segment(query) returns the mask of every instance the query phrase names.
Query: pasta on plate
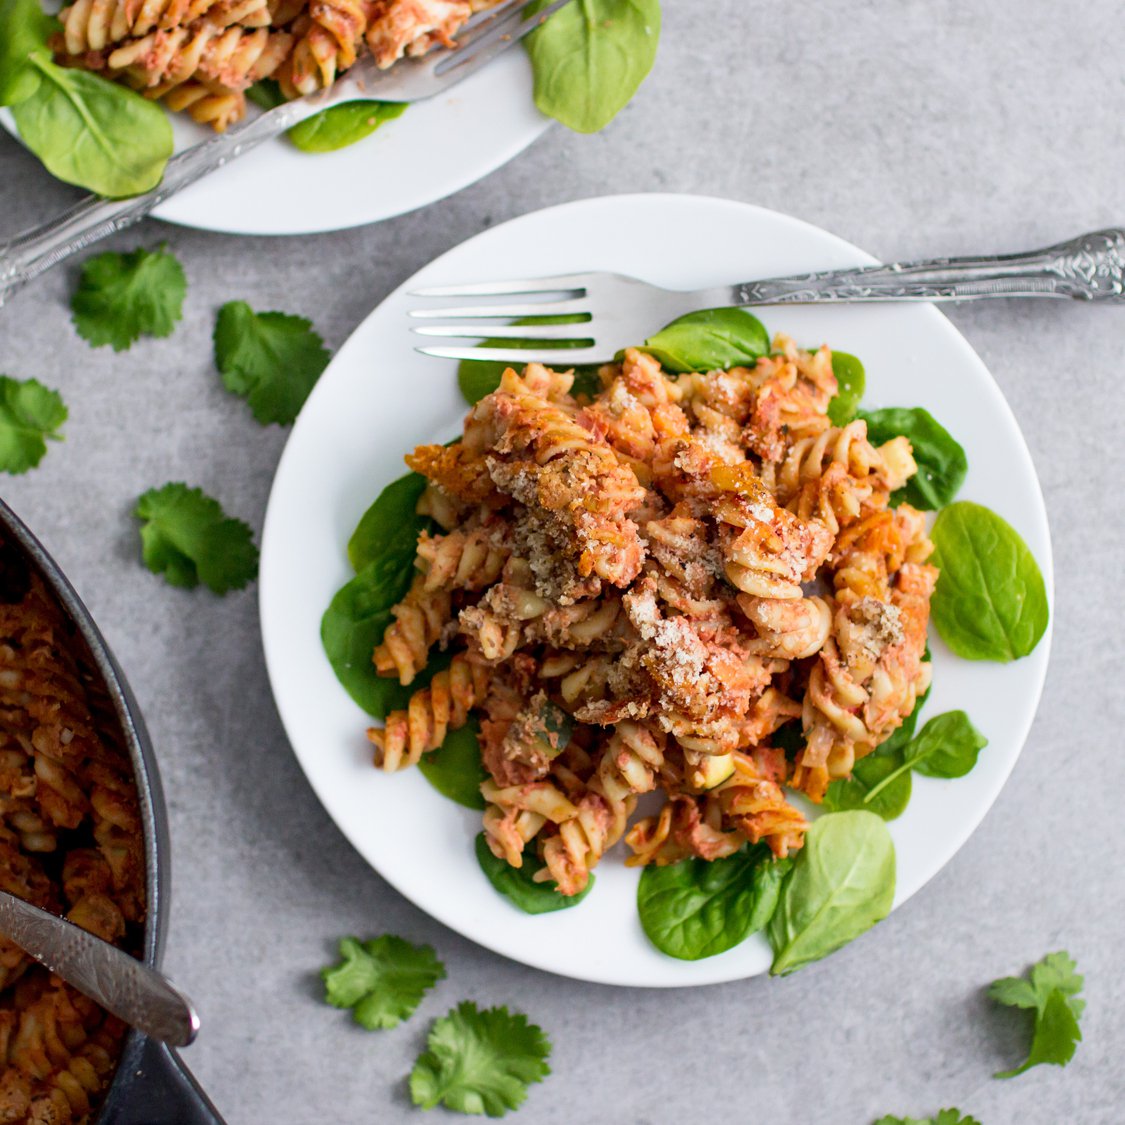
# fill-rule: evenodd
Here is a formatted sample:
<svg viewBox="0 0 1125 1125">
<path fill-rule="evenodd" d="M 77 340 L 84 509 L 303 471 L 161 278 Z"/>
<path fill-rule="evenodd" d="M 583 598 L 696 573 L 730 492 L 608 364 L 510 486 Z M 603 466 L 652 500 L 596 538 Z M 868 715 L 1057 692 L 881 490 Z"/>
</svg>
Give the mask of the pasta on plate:
<svg viewBox="0 0 1125 1125">
<path fill-rule="evenodd" d="M 599 371 L 596 394 L 574 394 L 574 374 L 534 365 L 504 372 L 499 387 L 471 409 L 457 444 L 420 446 L 405 459 L 428 483 L 417 508 L 441 530 L 418 539 L 415 577 L 372 657 L 378 673 L 411 686 L 439 648 L 448 654 L 440 670 L 370 734 L 376 765 L 390 772 L 410 766 L 471 718 L 479 720 L 486 844 L 517 869 L 528 862 L 566 897 L 582 892 L 602 855 L 624 837 L 632 865 L 669 864 L 693 855 L 711 861 L 763 840 L 778 858 L 801 849 L 808 822 L 786 789 L 819 803 L 828 787 L 900 727 L 930 683 L 925 648 L 930 599 L 937 577 L 922 513 L 890 498 L 917 470 L 905 436 L 874 446 L 861 419 L 836 427 L 828 415 L 837 384 L 828 347 L 809 353 L 781 335 L 754 367 L 672 376 L 638 349 Z M 632 823 L 639 797 L 662 794 L 663 805 Z M 779 730 L 798 726 L 803 746 L 787 754 Z"/>
<path fill-rule="evenodd" d="M 261 79 L 276 78 L 286 98 L 298 97 L 327 87 L 365 51 L 370 51 L 381 69 L 403 57 L 420 55 L 436 43 L 451 45 L 453 35 L 475 11 L 493 6 L 499 0 L 76 0 L 58 14 L 62 29 L 52 42 L 56 61 L 124 82 L 138 91 L 221 131 L 246 114 L 245 90 Z"/>
</svg>

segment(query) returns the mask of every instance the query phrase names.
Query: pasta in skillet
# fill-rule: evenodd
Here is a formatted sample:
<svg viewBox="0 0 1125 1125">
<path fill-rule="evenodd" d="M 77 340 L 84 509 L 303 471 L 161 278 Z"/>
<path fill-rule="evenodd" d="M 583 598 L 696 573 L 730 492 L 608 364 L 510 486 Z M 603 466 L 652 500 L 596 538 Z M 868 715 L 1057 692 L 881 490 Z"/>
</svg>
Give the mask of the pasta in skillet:
<svg viewBox="0 0 1125 1125">
<path fill-rule="evenodd" d="M 493 853 L 515 867 L 530 863 L 565 896 L 580 893 L 603 854 L 624 838 L 634 864 L 668 864 L 690 856 L 713 860 L 763 840 L 779 858 L 802 847 L 807 821 L 785 795 L 788 787 L 819 803 L 828 787 L 899 728 L 930 683 L 924 642 L 935 578 L 922 513 L 889 499 L 917 469 L 906 437 L 873 445 L 862 420 L 834 427 L 827 409 L 838 388 L 828 347 L 808 354 L 783 335 L 754 367 L 670 377 L 652 356 L 634 349 L 599 372 L 600 389 L 593 397 L 572 395 L 573 375 L 536 365 L 504 372 L 499 387 L 471 409 L 459 444 L 420 446 L 405 460 L 429 482 L 418 507 L 442 529 L 418 538 L 415 579 L 372 657 L 378 673 L 410 686 L 439 649 L 450 662 L 370 735 L 376 765 L 391 772 L 414 764 L 472 716 L 479 718 L 486 840 Z M 773 736 L 789 723 L 801 728 L 803 746 L 788 756 Z M 665 797 L 660 811 L 631 823 L 639 796 L 656 791 Z"/>
</svg>

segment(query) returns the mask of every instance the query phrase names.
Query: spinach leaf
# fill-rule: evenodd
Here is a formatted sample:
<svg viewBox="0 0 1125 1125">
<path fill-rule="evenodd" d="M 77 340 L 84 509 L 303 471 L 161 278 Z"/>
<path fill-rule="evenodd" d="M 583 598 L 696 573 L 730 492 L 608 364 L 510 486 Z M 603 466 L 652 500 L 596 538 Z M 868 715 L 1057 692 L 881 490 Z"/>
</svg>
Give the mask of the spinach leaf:
<svg viewBox="0 0 1125 1125">
<path fill-rule="evenodd" d="M 504 371 L 513 365 L 509 363 L 487 360 L 462 360 L 458 368 L 458 385 L 466 401 L 473 405 L 497 389 Z M 585 341 L 551 341 L 545 344 L 529 339 L 490 339 L 482 341 L 480 347 L 509 347 L 517 349 L 547 347 L 565 350 L 585 346 Z M 601 389 L 598 373 L 598 365 L 582 365 L 574 368 L 575 376 L 572 394 L 596 395 Z M 563 315 L 559 316 L 531 316 L 514 320 L 516 326 L 581 323 L 589 318 L 580 315 Z M 558 367 L 565 370 L 565 356 L 561 356 Z"/>
<path fill-rule="evenodd" d="M 11 109 L 22 139 L 55 177 L 107 197 L 123 197 L 145 192 L 158 185 L 174 146 L 170 122 L 159 105 L 118 84 L 81 69 L 62 68 L 33 56 L 32 62 L 42 78 L 34 92 Z"/>
<path fill-rule="evenodd" d="M 759 320 L 745 309 L 734 307 L 702 310 L 679 317 L 645 342 L 644 349 L 657 358 L 666 370 L 677 373 L 722 370 L 741 365 L 753 365 L 759 357 L 768 354 L 770 347 L 768 332 Z"/>
<path fill-rule="evenodd" d="M 360 519 L 348 543 L 348 557 L 354 569 L 358 571 L 391 549 L 404 561 L 409 551 L 409 560 L 404 563 L 404 569 L 411 569 L 410 578 L 419 534 L 431 526 L 431 522 L 425 517 L 417 515 L 415 509 L 426 485 L 426 480 L 421 474 L 410 472 L 386 486 Z"/>
<path fill-rule="evenodd" d="M 931 533 L 936 549 L 931 561 L 942 570 L 931 603 L 932 617 L 940 635 L 953 652 L 966 659 L 1008 662 L 1030 654 L 1046 631 L 1049 615 L 1046 586 L 1036 561 L 1021 537 L 1007 522 L 986 507 L 961 500 L 940 512 Z"/>
<path fill-rule="evenodd" d="M 248 100 L 264 110 L 269 110 L 282 104 L 287 100 L 281 91 L 279 83 L 275 79 L 266 78 L 256 82 L 246 89 L 245 95 Z"/>
<path fill-rule="evenodd" d="M 527 37 L 526 43 L 534 74 L 534 101 L 539 110 L 581 133 L 595 133 L 608 124 L 631 99 L 655 62 L 661 24 L 660 0 L 572 0 Z M 528 9 L 528 19 L 533 19 L 551 0 L 539 0 Z"/>
<path fill-rule="evenodd" d="M 359 705 L 376 718 L 385 718 L 388 711 L 404 706 L 411 694 L 425 684 L 417 681 L 405 688 L 392 678 L 377 675 L 371 657 L 391 619 L 391 609 L 402 599 L 412 582 L 418 535 L 430 522 L 413 511 L 426 481 L 419 474 L 411 473 L 387 486 L 362 518 L 348 545 L 349 559 L 358 574 L 337 592 L 321 620 L 321 638 L 326 654 L 340 682 Z M 430 675 L 438 668 L 431 660 Z"/>
<path fill-rule="evenodd" d="M 402 115 L 407 108 L 406 103 L 400 103 L 363 100 L 336 105 L 299 123 L 288 130 L 287 136 L 299 150 L 309 153 L 325 153 L 341 149 L 364 139 L 386 122 Z"/>
<path fill-rule="evenodd" d="M 903 766 L 903 752 L 899 750 L 885 755 L 872 753 L 855 762 L 851 778 L 830 782 L 823 800 L 823 807 L 832 812 L 853 809 L 867 809 L 888 821 L 897 818 L 906 808 L 910 800 L 912 787 L 910 769 Z"/>
<path fill-rule="evenodd" d="M 965 712 L 957 710 L 937 716 L 927 722 L 918 736 L 909 742 L 898 756 L 898 764 L 875 783 L 864 799 L 864 804 L 870 806 L 884 795 L 887 788 L 901 783 L 912 769 L 926 776 L 948 779 L 960 777 L 970 772 L 976 764 L 980 750 L 986 746 L 988 741 L 972 724 Z"/>
<path fill-rule="evenodd" d="M 867 423 L 869 440 L 877 446 L 900 435 L 908 437 L 919 472 L 907 482 L 904 489 L 896 491 L 891 498 L 892 507 L 904 501 L 921 510 L 937 510 L 952 502 L 967 473 L 967 460 L 964 450 L 940 424 L 923 408 L 888 408 L 859 414 Z"/>
<path fill-rule="evenodd" d="M 973 725 L 964 711 L 957 710 L 937 716 L 927 722 L 922 730 L 906 749 L 905 756 L 906 764 L 925 776 L 950 779 L 964 776 L 975 767 L 980 752 L 989 742 Z"/>
<path fill-rule="evenodd" d="M 785 975 L 828 955 L 862 934 L 888 914 L 893 902 L 895 883 L 895 858 L 893 842 L 883 820 L 871 812 L 855 810 L 821 815 L 809 828 L 805 843 L 783 885 L 778 906 L 766 930 L 775 954 L 770 974 Z"/>
<path fill-rule="evenodd" d="M 0 40 L 0 105 L 12 106 L 32 96 L 41 82 L 41 73 L 32 63 L 32 57 L 49 64 L 50 54 L 46 46 L 47 39 L 55 26 L 55 21 L 45 14 L 38 0 L 0 0 L 0 26 L 3 30 Z"/>
<path fill-rule="evenodd" d="M 486 841 L 483 832 L 476 837 L 475 850 L 479 865 L 494 889 L 526 913 L 539 914 L 552 912 L 578 905 L 593 888 L 596 879 L 591 873 L 587 885 L 579 894 L 572 896 L 560 895 L 554 882 L 534 882 L 533 875 L 542 865 L 537 856 L 534 843 L 529 844 L 525 850 L 523 867 L 515 868 L 493 854 Z"/>
<path fill-rule="evenodd" d="M 829 403 L 828 416 L 834 426 L 844 426 L 856 416 L 858 406 L 865 389 L 865 370 L 863 364 L 857 357 L 844 352 L 832 351 L 833 371 L 838 383 L 838 392 Z"/>
<path fill-rule="evenodd" d="M 654 945 L 667 955 L 685 960 L 696 960 L 716 955 L 737 945 L 766 924 L 776 908 L 783 878 L 791 865 L 790 859 L 775 860 L 767 847 L 759 844 L 713 862 L 692 858 L 664 867 L 646 866 L 642 872 L 637 891 L 637 907 L 643 929 Z"/>
<path fill-rule="evenodd" d="M 474 723 L 448 733 L 440 748 L 424 755 L 417 764 L 420 771 L 438 792 L 466 808 L 483 810 L 487 806 L 480 792 L 480 784 L 488 777 L 481 763 L 477 725 Z"/>
<path fill-rule="evenodd" d="M 784 724 L 773 733 L 771 740 L 773 746 L 783 751 L 791 761 L 807 745 L 800 720 L 795 720 Z"/>
</svg>

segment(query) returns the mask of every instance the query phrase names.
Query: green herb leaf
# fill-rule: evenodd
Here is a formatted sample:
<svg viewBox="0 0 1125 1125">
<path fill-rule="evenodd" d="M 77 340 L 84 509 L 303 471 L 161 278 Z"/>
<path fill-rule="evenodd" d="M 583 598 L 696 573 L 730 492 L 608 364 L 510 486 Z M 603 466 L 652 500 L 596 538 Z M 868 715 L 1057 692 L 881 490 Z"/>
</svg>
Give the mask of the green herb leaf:
<svg viewBox="0 0 1125 1125">
<path fill-rule="evenodd" d="M 279 83 L 275 79 L 266 78 L 256 82 L 246 89 L 245 95 L 248 100 L 263 110 L 275 108 L 287 101 L 281 90 Z"/>
<path fill-rule="evenodd" d="M 4 29 L 0 39 L 0 105 L 14 105 L 32 96 L 41 82 L 40 70 L 31 62 L 33 57 L 44 63 L 48 63 L 51 56 L 46 44 L 56 22 L 47 16 L 38 0 L 0 0 L 0 28 Z"/>
<path fill-rule="evenodd" d="M 487 360 L 462 360 L 458 368 L 458 385 L 466 401 L 473 405 L 498 388 L 504 371 L 513 364 Z M 550 348 L 562 351 L 585 346 L 585 340 L 577 338 L 573 341 L 558 341 L 538 342 L 532 339 L 490 339 L 482 341 L 480 347 Z M 601 390 L 597 365 L 581 365 L 574 368 L 575 378 L 572 393 L 594 396 Z M 582 323 L 585 319 L 579 315 L 521 317 L 512 323 L 517 326 Z M 557 367 L 566 370 L 564 354 Z"/>
<path fill-rule="evenodd" d="M 169 336 L 180 319 L 187 286 L 183 268 L 174 255 L 162 246 L 151 252 L 141 248 L 129 253 L 105 252 L 89 259 L 83 265 L 79 284 L 71 299 L 72 319 L 78 334 L 93 346 L 111 345 L 116 352 L 127 349 L 143 335 L 160 338 Z"/>
<path fill-rule="evenodd" d="M 484 810 L 487 806 L 480 792 L 480 785 L 488 776 L 482 765 L 476 724 L 474 723 L 448 733 L 439 749 L 423 755 L 418 764 L 420 771 L 438 792 L 466 808 Z"/>
<path fill-rule="evenodd" d="M 893 843 L 883 820 L 871 812 L 859 810 L 825 814 L 811 823 L 805 843 L 783 885 L 778 906 L 766 930 L 775 954 L 770 974 L 785 975 L 829 955 L 862 934 L 888 914 L 893 902 L 895 883 L 895 857 Z"/>
<path fill-rule="evenodd" d="M 220 308 L 213 335 L 215 363 L 228 390 L 246 398 L 256 420 L 263 424 L 293 422 L 331 357 L 308 319 L 279 312 L 255 313 L 245 301 L 231 301 Z"/>
<path fill-rule="evenodd" d="M 988 741 L 973 725 L 965 712 L 958 710 L 937 716 L 927 722 L 922 730 L 906 749 L 905 760 L 910 767 L 923 775 L 938 778 L 957 778 L 969 773 L 976 765 L 980 750 L 987 746 Z"/>
<path fill-rule="evenodd" d="M 528 914 L 549 913 L 578 905 L 594 887 L 595 877 L 591 875 L 586 887 L 576 895 L 566 896 L 559 894 L 555 881 L 535 882 L 532 876 L 542 865 L 536 853 L 534 844 L 529 844 L 524 853 L 524 862 L 522 868 L 514 868 L 504 860 L 494 856 L 482 833 L 476 837 L 475 851 L 480 867 L 496 891 L 506 897 L 518 908 Z"/>
<path fill-rule="evenodd" d="M 1086 1004 L 1078 995 L 1083 988 L 1083 977 L 1077 973 L 1075 963 L 1066 952 L 1060 951 L 1048 955 L 1031 968 L 1027 978 L 1003 978 L 993 982 L 988 991 L 989 996 L 1002 1004 L 1035 1010 L 1035 1022 L 1032 1043 L 1027 1060 L 1020 1067 L 995 1074 L 996 1078 L 1010 1078 L 1023 1073 L 1034 1065 L 1047 1064 L 1064 1066 L 1072 1059 L 1081 1036 L 1078 1020 Z"/>
<path fill-rule="evenodd" d="M 678 318 L 644 343 L 644 350 L 655 356 L 666 370 L 677 373 L 722 370 L 744 365 L 753 366 L 760 357 L 770 353 L 769 333 L 754 315 L 742 308 L 717 308 L 694 312 Z"/>
<path fill-rule="evenodd" d="M 952 502 L 963 482 L 967 471 L 967 459 L 963 449 L 944 428 L 923 408 L 888 408 L 859 414 L 867 423 L 868 437 L 873 444 L 880 445 L 900 435 L 908 437 L 919 472 L 907 482 L 906 487 L 891 495 L 892 506 L 904 501 L 921 510 L 937 510 Z"/>
<path fill-rule="evenodd" d="M 782 880 L 792 864 L 788 859 L 776 860 L 763 844 L 711 862 L 694 858 L 663 867 L 645 866 L 638 885 L 637 906 L 642 926 L 652 943 L 665 954 L 684 960 L 696 960 L 713 956 L 732 948 L 765 926 L 777 906 Z"/>
<path fill-rule="evenodd" d="M 297 148 L 306 153 L 324 153 L 339 150 L 364 139 L 386 122 L 401 116 L 407 108 L 406 103 L 385 102 L 370 100 L 361 100 L 341 104 L 325 110 L 299 123 L 288 130 L 288 137 Z"/>
<path fill-rule="evenodd" d="M 199 490 L 182 483 L 170 483 L 161 488 L 148 491 L 139 498 L 135 514 L 142 522 L 141 535 L 143 563 L 153 572 L 161 574 L 172 586 L 192 588 L 202 583 L 218 595 L 246 586 L 257 574 L 258 552 L 253 543 L 251 529 L 242 521 L 225 516 L 219 503 Z"/>
<path fill-rule="evenodd" d="M 856 357 L 847 353 L 832 351 L 832 368 L 838 384 L 838 392 L 829 403 L 828 416 L 834 426 L 844 426 L 856 416 L 858 405 L 865 390 L 865 370 L 861 361 Z"/>
<path fill-rule="evenodd" d="M 464 1001 L 432 1025 L 427 1044 L 428 1050 L 419 1057 L 409 1079 L 412 1102 L 428 1110 L 441 1103 L 451 1110 L 469 1114 L 498 1117 L 520 1106 L 526 1098 L 528 1086 L 549 1075 L 550 1042 L 538 1026 L 528 1023 L 526 1017 L 501 1006 L 480 1011 L 472 1001 Z"/>
<path fill-rule="evenodd" d="M 426 482 L 418 473 L 409 473 L 387 486 L 361 519 L 348 544 L 348 556 L 358 574 L 337 592 L 322 618 L 321 637 L 325 651 L 339 681 L 363 710 L 382 720 L 393 709 L 404 707 L 410 696 L 427 681 L 418 678 L 405 689 L 395 678 L 378 676 L 372 662 L 373 653 L 391 619 L 391 610 L 405 595 L 413 579 L 418 535 L 434 525 L 414 511 Z M 442 666 L 435 658 L 426 671 L 431 675 Z"/>
<path fill-rule="evenodd" d="M 341 963 L 322 970 L 326 1001 L 336 1008 L 352 1008 L 355 1021 L 368 1030 L 393 1028 L 413 1014 L 427 991 L 447 975 L 444 967 L 430 945 L 414 945 L 394 935 L 384 935 L 365 942 L 351 936 L 340 941 Z"/>
<path fill-rule="evenodd" d="M 31 93 L 12 107 L 12 114 L 24 142 L 55 177 L 107 197 L 118 198 L 146 192 L 159 184 L 174 146 L 171 125 L 160 105 L 121 85 L 81 69 L 60 67 L 35 55 L 32 61 L 41 78 Z M 27 79 L 22 79 L 18 92 L 26 93 Z"/>
<path fill-rule="evenodd" d="M 899 785 L 912 769 L 926 776 L 948 779 L 964 776 L 975 767 L 980 750 L 987 746 L 987 739 L 976 729 L 963 711 L 952 711 L 935 717 L 927 722 L 922 731 L 897 754 L 898 764 L 872 785 L 863 802 L 867 808 L 883 798 L 889 788 Z"/>
<path fill-rule="evenodd" d="M 962 1116 L 961 1111 L 953 1108 L 948 1108 L 940 1111 L 936 1117 L 928 1117 L 923 1119 L 911 1117 L 897 1117 L 890 1115 L 885 1116 L 876 1121 L 874 1125 L 982 1125 L 977 1119 L 968 1115 Z"/>
<path fill-rule="evenodd" d="M 539 110 L 579 133 L 594 133 L 605 127 L 632 98 L 655 63 L 661 25 L 660 0 L 575 0 L 551 16 L 544 25 L 529 34 L 525 41 L 534 72 L 534 101 Z M 529 8 L 527 18 L 535 19 L 551 0 L 539 0 Z"/>
<path fill-rule="evenodd" d="M 854 763 L 851 778 L 834 781 L 829 784 L 823 800 L 823 807 L 831 812 L 853 809 L 866 809 L 889 821 L 897 818 L 905 810 L 911 797 L 912 785 L 909 766 L 904 766 L 903 752 L 899 750 L 888 754 L 870 754 Z"/>
<path fill-rule="evenodd" d="M 67 419 L 68 411 L 60 395 L 33 379 L 21 381 L 0 374 L 0 471 L 12 474 L 21 474 L 38 465 L 47 452 L 46 439 L 57 441 L 64 440 L 58 430 Z"/>
<path fill-rule="evenodd" d="M 940 635 L 954 653 L 966 659 L 1007 662 L 1030 654 L 1046 631 L 1049 615 L 1045 582 L 1033 556 L 1019 534 L 999 516 L 981 505 L 960 500 L 939 513 L 931 534 L 936 549 L 931 561 L 942 570 L 931 603 L 932 617 Z"/>
</svg>

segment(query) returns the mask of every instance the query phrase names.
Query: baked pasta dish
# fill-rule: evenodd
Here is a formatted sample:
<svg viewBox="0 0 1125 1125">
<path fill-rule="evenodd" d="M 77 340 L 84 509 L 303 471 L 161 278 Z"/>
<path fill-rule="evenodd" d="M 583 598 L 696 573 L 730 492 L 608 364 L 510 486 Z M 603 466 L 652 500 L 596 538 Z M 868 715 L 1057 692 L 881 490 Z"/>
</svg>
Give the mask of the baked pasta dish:
<svg viewBox="0 0 1125 1125">
<path fill-rule="evenodd" d="M 142 827 L 132 766 L 121 743 L 116 717 L 95 672 L 84 657 L 85 645 L 39 576 L 29 570 L 19 551 L 0 542 L 0 887 L 133 952 L 139 951 L 146 908 Z M 124 1024 L 0 937 L 0 1122 L 63 1125 L 91 1120 L 114 1074 L 127 1028 Z"/>
<path fill-rule="evenodd" d="M 302 96 L 327 87 L 364 52 L 370 52 L 379 68 L 387 68 L 404 56 L 418 56 L 437 43 L 452 45 L 452 36 L 475 11 L 493 6 L 499 0 L 77 0 L 59 13 L 62 30 L 52 41 L 56 62 L 93 71 L 106 78 L 120 80 L 144 94 L 221 131 L 246 114 L 245 90 L 260 80 L 274 78 L 287 98 Z"/>
<path fill-rule="evenodd" d="M 601 368 L 591 394 L 574 393 L 574 375 L 535 364 L 504 372 L 499 387 L 470 410 L 459 443 L 419 446 L 405 461 L 428 480 L 418 508 L 441 530 L 419 536 L 413 581 L 372 657 L 379 674 L 417 687 L 406 706 L 369 733 L 376 765 L 391 772 L 414 764 L 458 726 L 479 721 L 486 843 L 496 856 L 576 896 L 605 852 L 624 837 L 635 865 L 724 857 L 761 840 L 780 858 L 802 848 L 807 821 L 786 790 L 816 801 L 902 724 L 930 683 L 925 633 L 936 576 L 922 512 L 889 499 L 917 470 L 907 438 L 872 445 L 863 419 L 836 427 L 827 412 L 838 387 L 828 347 L 809 353 L 780 336 L 754 367 L 672 376 L 648 353 L 629 349 L 620 363 Z M 651 792 L 663 800 L 635 818 L 638 798 Z"/>
</svg>

